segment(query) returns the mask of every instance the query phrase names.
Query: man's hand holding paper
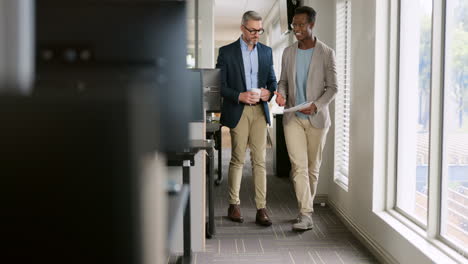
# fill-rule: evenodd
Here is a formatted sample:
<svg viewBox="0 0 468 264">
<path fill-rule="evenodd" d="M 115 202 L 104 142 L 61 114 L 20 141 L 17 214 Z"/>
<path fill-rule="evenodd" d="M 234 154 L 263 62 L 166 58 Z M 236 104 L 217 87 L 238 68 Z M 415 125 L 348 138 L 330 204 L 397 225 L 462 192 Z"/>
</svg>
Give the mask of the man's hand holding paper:
<svg viewBox="0 0 468 264">
<path fill-rule="evenodd" d="M 299 112 L 300 112 L 307 115 L 311 115 L 316 114 L 317 108 L 315 104 L 314 103 L 310 103 L 309 102 L 310 106 L 302 110 L 299 110 Z"/>
<path fill-rule="evenodd" d="M 304 114 L 308 114 L 315 113 L 316 109 L 315 103 L 314 105 L 313 102 L 304 102 L 304 103 L 285 109 L 284 108 L 284 113 L 290 112 L 294 112 L 298 111 L 304 113 Z"/>
</svg>

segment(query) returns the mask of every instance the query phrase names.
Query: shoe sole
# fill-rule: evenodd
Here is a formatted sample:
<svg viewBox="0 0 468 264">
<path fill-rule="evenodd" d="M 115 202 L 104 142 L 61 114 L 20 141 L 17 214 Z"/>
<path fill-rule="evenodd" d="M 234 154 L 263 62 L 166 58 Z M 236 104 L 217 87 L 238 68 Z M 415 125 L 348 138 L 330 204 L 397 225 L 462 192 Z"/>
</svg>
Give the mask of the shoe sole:
<svg viewBox="0 0 468 264">
<path fill-rule="evenodd" d="M 244 219 L 242 218 L 240 219 L 228 217 L 231 221 L 241 223 L 245 222 L 244 221 Z"/>
<path fill-rule="evenodd" d="M 313 228 L 313 226 L 305 229 L 301 228 L 298 228 L 292 227 L 293 232 L 294 231 L 306 231 L 314 229 Z"/>
<path fill-rule="evenodd" d="M 271 223 L 264 223 L 257 221 L 256 220 L 256 224 L 262 226 L 270 226 L 273 224 Z"/>
</svg>

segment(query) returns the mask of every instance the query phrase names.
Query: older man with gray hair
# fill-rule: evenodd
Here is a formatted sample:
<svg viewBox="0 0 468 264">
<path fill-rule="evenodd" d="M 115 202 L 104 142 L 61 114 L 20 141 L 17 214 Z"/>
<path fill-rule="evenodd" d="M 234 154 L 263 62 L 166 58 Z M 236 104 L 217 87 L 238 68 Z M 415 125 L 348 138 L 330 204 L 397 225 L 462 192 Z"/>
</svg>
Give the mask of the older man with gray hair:
<svg viewBox="0 0 468 264">
<path fill-rule="evenodd" d="M 277 85 L 273 64 L 272 52 L 271 48 L 259 43 L 259 36 L 264 32 L 261 15 L 254 11 L 246 11 L 243 16 L 240 28 L 242 34 L 238 40 L 220 48 L 216 67 L 221 69 L 221 94 L 223 98 L 223 103 L 221 117 L 221 124 L 230 128 L 232 147 L 232 152 L 228 175 L 229 197 L 228 217 L 234 222 L 244 222 L 240 209 L 240 200 L 239 195 L 246 149 L 250 147 L 253 176 L 255 188 L 255 201 L 257 210 L 256 223 L 265 226 L 270 226 L 272 223 L 266 211 L 266 170 L 265 165 L 267 130 L 267 125 L 271 122 L 267 103 L 272 97 Z"/>
</svg>

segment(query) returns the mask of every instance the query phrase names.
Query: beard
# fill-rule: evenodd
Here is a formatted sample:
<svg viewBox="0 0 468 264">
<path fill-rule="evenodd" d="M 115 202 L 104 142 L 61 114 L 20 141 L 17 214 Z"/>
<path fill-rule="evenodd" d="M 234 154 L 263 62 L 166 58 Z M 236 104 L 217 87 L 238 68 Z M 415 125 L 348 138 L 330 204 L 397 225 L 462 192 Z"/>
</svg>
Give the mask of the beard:
<svg viewBox="0 0 468 264">
<path fill-rule="evenodd" d="M 250 39 L 249 42 L 250 45 L 256 45 L 258 41 L 258 39 Z"/>
</svg>

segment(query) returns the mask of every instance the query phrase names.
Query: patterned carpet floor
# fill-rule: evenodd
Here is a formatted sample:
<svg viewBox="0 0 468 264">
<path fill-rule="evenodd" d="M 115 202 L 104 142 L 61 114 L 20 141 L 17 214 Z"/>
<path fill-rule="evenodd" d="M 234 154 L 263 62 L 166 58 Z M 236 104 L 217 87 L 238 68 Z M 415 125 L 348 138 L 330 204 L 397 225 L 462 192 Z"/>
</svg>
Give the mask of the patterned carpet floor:
<svg viewBox="0 0 468 264">
<path fill-rule="evenodd" d="M 255 218 L 256 210 L 254 200 L 254 191 L 250 160 L 250 154 L 246 156 L 240 195 L 241 199 L 241 210 L 245 220 L 243 224 L 232 222 L 226 217 L 228 204 L 227 197 L 227 175 L 230 156 L 230 149 L 224 149 L 223 154 L 223 171 L 224 179 L 220 186 L 215 186 L 215 217 L 216 235 L 211 239 L 207 239 L 205 252 L 194 253 L 192 263 L 270 263 L 291 264 L 308 263 L 318 264 L 379 263 L 363 245 L 362 245 L 344 225 L 328 206 L 315 205 L 313 217 L 315 226 L 312 230 L 300 233 L 292 231 L 291 226 L 298 213 L 293 186 L 289 179 L 275 176 L 273 171 L 271 151 L 267 151 L 267 208 L 274 225 L 268 227 L 262 227 L 255 224 Z"/>
</svg>

